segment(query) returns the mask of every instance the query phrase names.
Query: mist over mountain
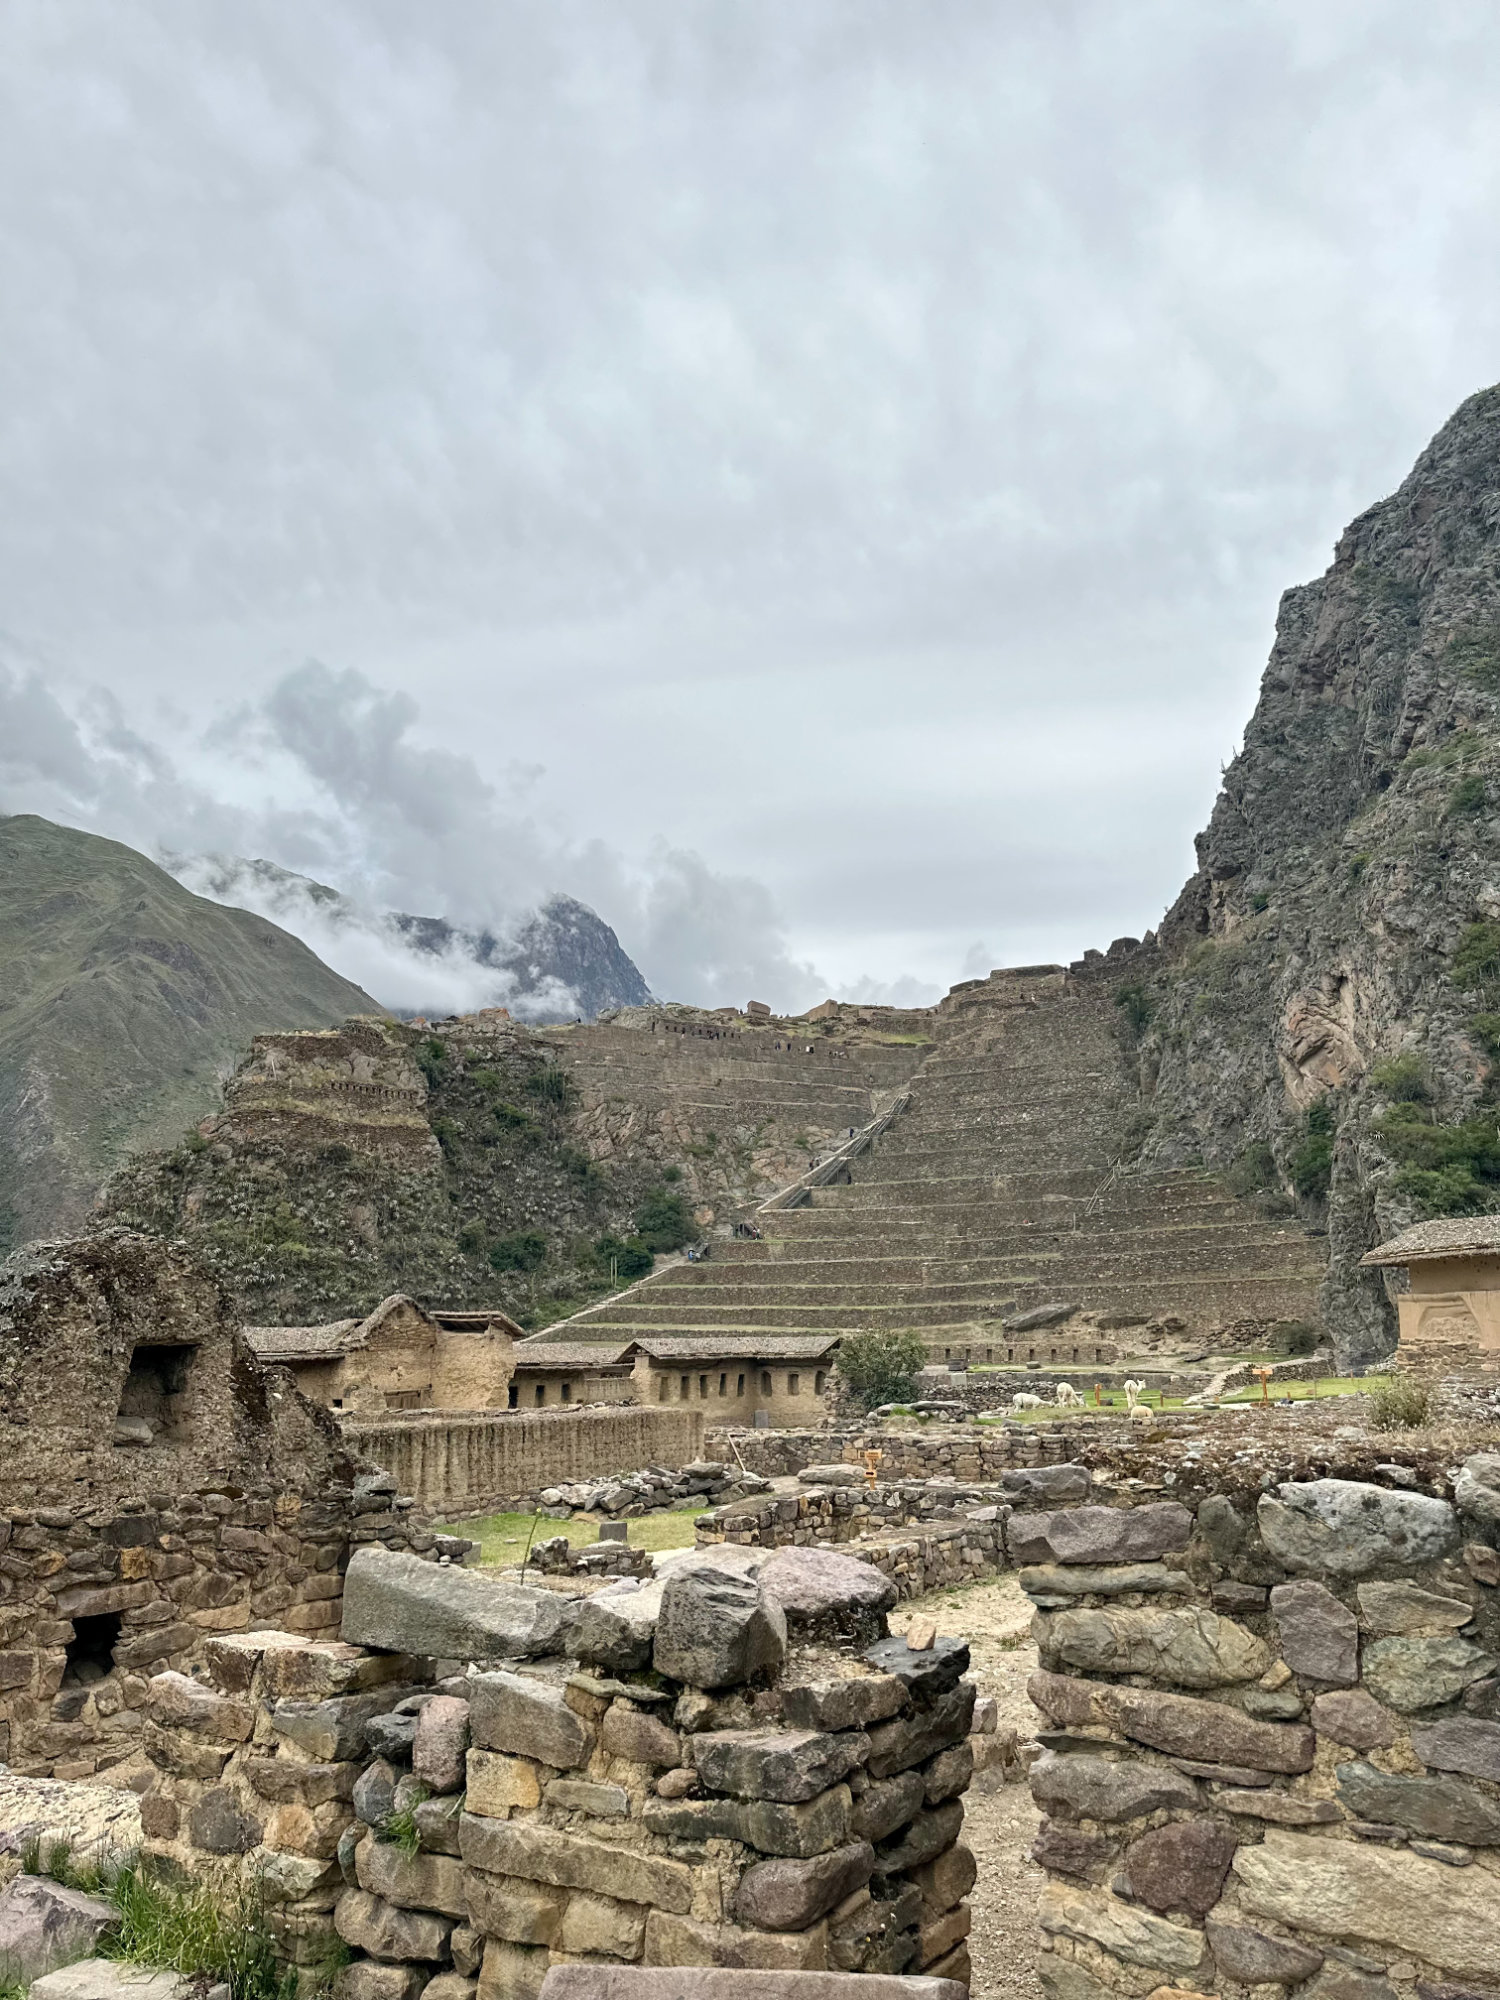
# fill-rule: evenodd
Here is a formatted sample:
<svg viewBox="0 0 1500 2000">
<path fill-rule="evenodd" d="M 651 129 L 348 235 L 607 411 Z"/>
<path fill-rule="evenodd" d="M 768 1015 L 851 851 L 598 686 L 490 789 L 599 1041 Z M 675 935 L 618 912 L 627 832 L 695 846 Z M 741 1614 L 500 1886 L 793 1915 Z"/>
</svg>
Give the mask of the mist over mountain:
<svg viewBox="0 0 1500 2000">
<path fill-rule="evenodd" d="M 618 1007 L 645 1004 L 653 995 L 612 928 L 587 905 L 567 895 L 553 895 L 506 927 L 369 907 L 335 888 L 267 860 L 212 854 L 167 857 L 165 865 L 186 887 L 215 902 L 255 911 L 289 930 L 345 976 L 365 986 L 395 1014 L 440 1016 L 494 1006 L 506 1006 L 517 1018 L 539 1024 L 588 1019 Z"/>
</svg>

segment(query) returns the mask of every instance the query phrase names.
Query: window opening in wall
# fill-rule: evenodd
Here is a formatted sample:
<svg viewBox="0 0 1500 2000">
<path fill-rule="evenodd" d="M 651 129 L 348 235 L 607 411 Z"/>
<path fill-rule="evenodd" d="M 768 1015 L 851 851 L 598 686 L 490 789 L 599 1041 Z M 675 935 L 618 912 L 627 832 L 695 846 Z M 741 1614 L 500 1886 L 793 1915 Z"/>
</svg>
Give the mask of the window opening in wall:
<svg viewBox="0 0 1500 2000">
<path fill-rule="evenodd" d="M 707 1374 L 701 1374 L 698 1379 L 699 1399 L 707 1399 L 709 1392 L 708 1384 L 709 1379 Z"/>
<path fill-rule="evenodd" d="M 951 1359 L 952 1355 L 952 1351 L 951 1347 L 944 1347 L 944 1359 Z"/>
<path fill-rule="evenodd" d="M 690 1393 L 690 1378 L 686 1373 L 679 1377 L 679 1400 L 688 1400 Z"/>
<path fill-rule="evenodd" d="M 760 1377 L 760 1392 L 762 1396 L 769 1398 L 772 1394 L 772 1379 L 769 1371 L 762 1371 Z"/>
<path fill-rule="evenodd" d="M 741 1398 L 745 1395 L 746 1385 L 746 1375 L 740 1372 L 737 1377 L 737 1384 L 736 1395 Z"/>
<path fill-rule="evenodd" d="M 824 1393 L 826 1382 L 826 1371 L 818 1370 L 815 1374 L 815 1394 L 820 1395 Z"/>
<path fill-rule="evenodd" d="M 789 1372 L 787 1386 L 789 1395 L 798 1395 L 800 1391 L 800 1375 L 795 1372 Z"/>
<path fill-rule="evenodd" d="M 561 1384 L 560 1397 L 562 1402 L 566 1404 L 571 1402 L 572 1392 L 572 1387 L 571 1383 L 566 1381 Z"/>
<path fill-rule="evenodd" d="M 721 1398 L 727 1396 L 727 1372 L 721 1372 L 719 1379 L 718 1393 Z"/>
<path fill-rule="evenodd" d="M 507 1408 L 512 1409 L 518 1408 L 519 1398 L 519 1386 L 513 1383 L 508 1386 L 508 1395 Z"/>
<path fill-rule="evenodd" d="M 73 1622 L 74 1636 L 66 1647 L 62 1686 L 85 1686 L 105 1678 L 114 1665 L 113 1650 L 120 1636 L 122 1620 L 118 1612 L 75 1617 Z"/>
<path fill-rule="evenodd" d="M 116 1441 L 138 1444 L 175 1440 L 182 1417 L 181 1399 L 187 1387 L 189 1374 L 197 1349 L 189 1344 L 138 1345 L 132 1352 L 116 1419 Z"/>
<path fill-rule="evenodd" d="M 546 1405 L 546 1383 L 539 1382 L 535 1385 L 534 1396 L 535 1405 L 539 1407 Z"/>
<path fill-rule="evenodd" d="M 331 1407 L 335 1409 L 342 1409 L 344 1406 L 343 1398 L 332 1398 Z"/>
<path fill-rule="evenodd" d="M 669 1398 L 670 1386 L 669 1379 L 665 1376 L 658 1378 L 657 1391 L 657 1399 L 659 1403 L 666 1403 Z"/>
</svg>

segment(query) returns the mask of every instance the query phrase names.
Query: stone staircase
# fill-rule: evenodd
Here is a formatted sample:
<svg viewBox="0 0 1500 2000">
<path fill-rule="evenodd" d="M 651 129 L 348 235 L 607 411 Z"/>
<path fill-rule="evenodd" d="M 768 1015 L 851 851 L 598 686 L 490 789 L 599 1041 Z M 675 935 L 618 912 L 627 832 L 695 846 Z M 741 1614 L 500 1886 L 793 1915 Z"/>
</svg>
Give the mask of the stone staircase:
<svg viewBox="0 0 1500 2000">
<path fill-rule="evenodd" d="M 870 1327 L 917 1329 L 937 1355 L 1024 1362 L 1029 1351 L 999 1324 L 1038 1306 L 1062 1301 L 1123 1323 L 1172 1315 L 1183 1323 L 1182 1341 L 1202 1343 L 1235 1321 L 1316 1320 L 1323 1251 L 1296 1224 L 1271 1222 L 1204 1168 L 1145 1170 L 1119 1167 L 1133 1152 L 1139 1096 L 1122 1055 L 1114 993 L 1122 973 L 1100 960 L 1077 967 L 1010 970 L 953 990 L 937 1012 L 936 1045 L 904 1085 L 904 1103 L 860 1152 L 784 1190 L 756 1213 L 761 1240 L 716 1242 L 708 1261 L 677 1266 L 548 1332 L 571 1340 L 653 1334 L 831 1333 Z"/>
</svg>

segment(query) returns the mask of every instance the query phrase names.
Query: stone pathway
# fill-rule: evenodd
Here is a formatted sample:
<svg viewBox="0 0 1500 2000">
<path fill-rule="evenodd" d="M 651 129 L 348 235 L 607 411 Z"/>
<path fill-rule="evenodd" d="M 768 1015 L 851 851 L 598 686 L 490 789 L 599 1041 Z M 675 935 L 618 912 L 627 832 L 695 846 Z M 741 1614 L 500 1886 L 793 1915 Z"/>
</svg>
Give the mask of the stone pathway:
<svg viewBox="0 0 1500 2000">
<path fill-rule="evenodd" d="M 972 1895 L 973 1929 L 969 1942 L 974 1974 L 970 2000 L 1040 2000 L 1034 1967 L 1038 1944 L 1034 1910 L 1045 1877 L 1028 1857 L 1040 1818 L 1025 1785 L 1009 1785 L 966 1795 L 964 1839 L 974 1852 L 980 1873 Z M 1033 1609 L 1012 1575 L 972 1586 L 942 1591 L 899 1606 L 889 1618 L 893 1631 L 904 1631 L 915 1614 L 935 1619 L 941 1632 L 967 1636 L 971 1647 L 971 1678 L 999 1703 L 1001 1728 L 1015 1727 L 1024 1741 L 1041 1722 L 1027 1695 L 1026 1682 L 1039 1663 L 1028 1634 Z"/>
</svg>

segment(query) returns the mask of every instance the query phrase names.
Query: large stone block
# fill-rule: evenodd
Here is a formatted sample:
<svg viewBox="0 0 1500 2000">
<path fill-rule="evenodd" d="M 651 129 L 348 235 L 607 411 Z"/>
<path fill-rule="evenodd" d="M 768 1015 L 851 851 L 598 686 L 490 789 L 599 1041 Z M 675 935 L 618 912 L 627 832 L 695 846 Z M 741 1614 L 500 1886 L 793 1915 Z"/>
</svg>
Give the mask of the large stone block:
<svg viewBox="0 0 1500 2000">
<path fill-rule="evenodd" d="M 754 1864 L 744 1873 L 735 1897 L 734 1913 L 741 1922 L 764 1930 L 796 1931 L 805 1929 L 866 1883 L 875 1865 L 874 1851 L 867 1841 L 859 1840 L 805 1861 L 782 1858 Z"/>
<path fill-rule="evenodd" d="M 1239 1623 L 1202 1608 L 1170 1610 L 1096 1609 L 1092 1608 L 1038 1615 L 1035 1629 L 1044 1660 L 1065 1663 L 1091 1673 L 1144 1675 L 1192 1688 L 1209 1688 L 1257 1679 L 1270 1666 L 1272 1657 L 1265 1643 Z"/>
<path fill-rule="evenodd" d="M 895 1715 L 904 1705 L 908 1696 L 904 1683 L 894 1674 L 873 1673 L 856 1678 L 840 1678 L 781 1686 L 782 1712 L 791 1727 L 825 1730 L 861 1729 Z"/>
<path fill-rule="evenodd" d="M 1314 1732 L 1305 1725 L 1257 1721 L 1222 1703 L 1153 1690 L 1113 1687 L 1094 1690 L 1098 1713 L 1125 1734 L 1149 1746 L 1180 1757 L 1240 1765 L 1271 1772 L 1295 1774 L 1311 1769 L 1315 1750 Z"/>
<path fill-rule="evenodd" d="M 1013 1514 L 1006 1524 L 1007 1549 L 1013 1564 L 1109 1564 L 1150 1561 L 1186 1549 L 1192 1532 L 1193 1517 L 1186 1508 L 1172 1501 L 1129 1508 L 1087 1506 L 1045 1514 Z"/>
<path fill-rule="evenodd" d="M 872 1778 L 885 1778 L 926 1760 L 940 1750 L 968 1736 L 976 1692 L 971 1682 L 961 1681 L 933 1699 L 930 1705 L 872 1728 L 869 1732 L 868 1772 Z"/>
<path fill-rule="evenodd" d="M 582 1718 L 567 1705 L 561 1688 L 504 1671 L 471 1676 L 465 1684 L 469 1695 L 469 1728 L 473 1742 L 484 1749 L 525 1756 L 562 1770 L 586 1763 L 592 1749 L 592 1733 Z"/>
<path fill-rule="evenodd" d="M 1103 1890 L 1050 1880 L 1044 1885 L 1038 1904 L 1038 1921 L 1044 1931 L 1089 1942 L 1129 1964 L 1175 1974 L 1194 1974 L 1204 1959 L 1204 1933 L 1179 1925 L 1125 1902 Z"/>
<path fill-rule="evenodd" d="M 967 1987 L 950 1980 L 803 1969 L 789 1972 L 719 1968 L 688 1968 L 557 1965 L 547 1975 L 544 2000 L 967 2000 Z"/>
<path fill-rule="evenodd" d="M 560 1943 L 561 1951 L 583 1955 L 603 1955 L 626 1961 L 640 1958 L 647 1912 L 644 1907 L 590 1894 L 579 1894 L 570 1898 L 563 1916 Z"/>
<path fill-rule="evenodd" d="M 821 1922 L 800 1933 L 777 1933 L 709 1923 L 652 1909 L 647 1915 L 644 1956 L 650 1965 L 664 1967 L 738 1967 L 755 1973 L 794 1972 L 801 1974 L 823 1970 L 827 1961 L 827 1925 Z"/>
<path fill-rule="evenodd" d="M 412 1753 L 412 1770 L 415 1777 L 437 1793 L 457 1792 L 465 1784 L 465 1758 L 469 1737 L 469 1702 L 458 1697 L 437 1695 L 425 1703 L 418 1717 Z"/>
<path fill-rule="evenodd" d="M 1466 1517 L 1492 1529 L 1500 1525 L 1500 1454 L 1476 1454 L 1465 1461 L 1455 1482 L 1455 1500 L 1459 1509 Z"/>
<path fill-rule="evenodd" d="M 977 1739 L 970 1738 L 939 1753 L 925 1768 L 925 1803 L 935 1805 L 968 1789 L 973 1774 L 975 1761 L 972 1742 Z"/>
<path fill-rule="evenodd" d="M 779 1603 L 766 1593 L 755 1576 L 727 1565 L 716 1567 L 705 1565 L 671 1571 L 664 1585 L 654 1639 L 653 1658 L 656 1671 L 694 1687 L 709 1689 L 742 1684 L 763 1670 L 779 1666 L 787 1650 L 786 1616 Z"/>
<path fill-rule="evenodd" d="M 904 1636 L 894 1636 L 877 1642 L 864 1651 L 863 1660 L 879 1672 L 896 1677 L 908 1693 L 920 1703 L 929 1703 L 957 1684 L 971 1662 L 968 1642 L 959 1637 L 939 1634 L 929 1647 L 913 1650 Z"/>
<path fill-rule="evenodd" d="M 897 1603 L 896 1585 L 871 1564 L 833 1550 L 809 1546 L 778 1549 L 758 1572 L 762 1588 L 779 1604 L 792 1628 L 807 1627 L 871 1636 L 885 1631 L 884 1615 Z"/>
<path fill-rule="evenodd" d="M 1460 1536 L 1457 1514 L 1448 1503 L 1429 1496 L 1340 1479 L 1323 1479 L 1307 1483 L 1287 1482 L 1259 1499 L 1257 1513 L 1261 1534 L 1270 1553 L 1287 1568 L 1302 1574 L 1353 1577 L 1395 1564 L 1410 1567 L 1437 1560 L 1456 1549 Z"/>
<path fill-rule="evenodd" d="M 970 1892 L 977 1878 L 977 1866 L 971 1849 L 960 1842 L 913 1872 L 912 1882 L 921 1894 L 920 1919 L 925 1924 L 956 1904 Z"/>
<path fill-rule="evenodd" d="M 1007 1496 L 1017 1505 L 1052 1507 L 1085 1499 L 1091 1487 L 1091 1475 L 1085 1466 L 1069 1463 L 1057 1465 L 1007 1469 L 1001 1473 L 1001 1485 Z"/>
<path fill-rule="evenodd" d="M 278 1803 L 295 1803 L 314 1808 L 330 1802 L 351 1800 L 361 1768 L 356 1762 L 324 1763 L 301 1763 L 287 1757 L 245 1757 L 238 1768 L 259 1796 Z"/>
<path fill-rule="evenodd" d="M 962 1830 L 965 1808 L 960 1800 L 951 1800 L 932 1809 L 920 1811 L 898 1835 L 878 1851 L 876 1866 L 881 1875 L 888 1877 L 907 1873 L 929 1862 L 953 1845 Z"/>
<path fill-rule="evenodd" d="M 528 1881 L 495 1876 L 470 1867 L 464 1876 L 470 1921 L 475 1933 L 517 1944 L 551 1946 L 557 1943 L 567 1896 L 563 1889 Z"/>
<path fill-rule="evenodd" d="M 1482 1869 L 1454 1869 L 1403 1850 L 1271 1829 L 1260 1844 L 1239 1848 L 1233 1866 L 1245 1909 L 1336 1940 L 1365 1939 L 1454 1973 L 1493 1978 L 1500 1974 L 1500 1927 L 1495 1924 L 1494 1877 Z"/>
<path fill-rule="evenodd" d="M 1358 1620 L 1325 1586 L 1308 1578 L 1273 1588 L 1269 1602 L 1277 1624 L 1283 1658 L 1295 1674 L 1333 1686 L 1352 1686 L 1358 1679 Z"/>
<path fill-rule="evenodd" d="M 409 1855 L 393 1843 L 379 1840 L 372 1833 L 360 1842 L 355 1855 L 356 1878 L 359 1888 L 403 1908 L 434 1911 L 461 1919 L 468 1914 L 461 1862 L 449 1856 L 420 1853 Z"/>
<path fill-rule="evenodd" d="M 919 1770 L 908 1770 L 886 1779 L 871 1781 L 854 1801 L 853 1830 L 857 1837 L 876 1842 L 884 1839 L 908 1822 L 923 1804 L 926 1790 L 926 1773 Z"/>
<path fill-rule="evenodd" d="M 467 1785 L 466 1800 L 469 1810 L 480 1817 L 506 1818 L 512 1810 L 528 1810 L 540 1804 L 542 1792 L 538 1767 L 527 1759 L 475 1748 L 467 1753 Z"/>
<path fill-rule="evenodd" d="M 682 1740 L 678 1733 L 655 1716 L 624 1705 L 617 1701 L 605 1712 L 600 1730 L 600 1746 L 611 1756 L 658 1768 L 673 1768 L 679 1765 L 683 1756 Z"/>
<path fill-rule="evenodd" d="M 338 1969 L 332 1985 L 333 2000 L 414 2000 L 433 1983 L 428 1981 L 425 1967 L 385 1962 L 372 1959 L 358 1959 Z"/>
<path fill-rule="evenodd" d="M 566 1606 L 556 1644 L 557 1651 L 620 1674 L 649 1666 L 663 1589 L 661 1584 L 642 1585 L 631 1579 L 623 1579 L 588 1597 L 571 1601 Z"/>
<path fill-rule="evenodd" d="M 1411 1741 L 1413 1752 L 1429 1768 L 1457 1772 L 1500 1784 L 1500 1723 L 1459 1716 L 1412 1728 Z"/>
<path fill-rule="evenodd" d="M 621 1785 L 560 1777 L 549 1781 L 543 1797 L 548 1805 L 602 1819 L 625 1819 L 629 1813 L 629 1796 Z"/>
<path fill-rule="evenodd" d="M 168 1971 L 154 1971 L 114 1959 L 86 1959 L 46 1973 L 32 1984 L 29 1992 L 39 2000 L 187 2000 L 194 1982 L 186 1975 Z"/>
<path fill-rule="evenodd" d="M 249 1740 L 254 1724 L 254 1713 L 249 1705 L 223 1696 L 201 1682 L 179 1672 L 169 1671 L 154 1676 L 147 1682 L 147 1696 L 142 1705 L 146 1714 L 160 1726 L 200 1733 L 221 1743 L 236 1744 Z"/>
<path fill-rule="evenodd" d="M 1017 1576 L 1022 1590 L 1035 1599 L 1046 1601 L 1059 1596 L 1123 1595 L 1128 1593 L 1189 1592 L 1192 1587 L 1190 1577 L 1161 1563 L 1130 1563 L 1100 1566 L 1053 1564 L 1026 1565 Z"/>
<path fill-rule="evenodd" d="M 547 1950 L 492 1938 L 487 1941 L 477 1988 L 477 2000 L 537 2000 L 548 1974 L 549 1956 Z"/>
<path fill-rule="evenodd" d="M 112 1904 L 42 1877 L 24 1873 L 15 1877 L 0 1895 L 0 1968 L 16 1979 L 27 1983 L 70 1961 L 87 1957 L 104 1931 L 117 1922 L 119 1913 Z"/>
<path fill-rule="evenodd" d="M 1044 1817 L 1030 1850 L 1030 1858 L 1039 1866 L 1054 1872 L 1090 1879 L 1115 1857 L 1115 1843 L 1101 1835 L 1086 1833 Z"/>
<path fill-rule="evenodd" d="M 1396 1733 L 1393 1718 L 1363 1689 L 1355 1688 L 1321 1694 L 1312 1702 L 1311 1719 L 1315 1730 L 1341 1744 L 1358 1749 L 1386 1747 L 1394 1743 Z"/>
<path fill-rule="evenodd" d="M 1493 1672 L 1500 1662 L 1495 1655 L 1456 1634 L 1437 1637 L 1391 1637 L 1371 1641 L 1364 1647 L 1364 1678 L 1369 1691 L 1386 1705 L 1406 1714 L 1451 1701 L 1472 1683 Z"/>
<path fill-rule="evenodd" d="M 626 1902 L 649 1904 L 677 1912 L 687 1912 L 691 1902 L 693 1872 L 684 1865 L 526 1822 L 490 1820 L 465 1813 L 460 1823 L 460 1846 L 464 1861 L 471 1867 L 566 1888 L 591 1890 Z"/>
<path fill-rule="evenodd" d="M 1356 1594 L 1364 1624 L 1376 1636 L 1441 1634 L 1458 1630 L 1475 1616 L 1472 1604 L 1465 1598 L 1427 1590 L 1405 1581 L 1359 1584 Z"/>
<path fill-rule="evenodd" d="M 1078 1818 L 1100 1821 L 1130 1821 L 1161 1810 L 1187 1810 L 1198 1804 L 1196 1784 L 1171 1768 L 1130 1759 L 1117 1761 L 1082 1753 L 1064 1755 L 1046 1754 L 1033 1763 L 1029 1776 L 1034 1801 L 1051 1812 L 1062 1810 Z"/>
<path fill-rule="evenodd" d="M 1147 1832 L 1129 1845 L 1124 1858 L 1124 1870 L 1134 1897 L 1158 1912 L 1183 1909 L 1200 1918 L 1218 1902 L 1238 1842 L 1220 1822 L 1205 1820 L 1181 1820 Z"/>
<path fill-rule="evenodd" d="M 1365 1762 L 1352 1762 L 1338 1767 L 1339 1797 L 1356 1817 L 1369 1821 L 1396 1825 L 1428 1838 L 1473 1845 L 1500 1846 L 1500 1803 L 1453 1776 L 1413 1776 L 1384 1772 Z"/>
<path fill-rule="evenodd" d="M 360 1759 L 366 1752 L 366 1726 L 373 1718 L 389 1711 L 394 1700 L 401 1698 L 401 1689 L 385 1689 L 324 1700 L 281 1699 L 268 1711 L 270 1724 L 277 1734 L 296 1745 L 311 1760 L 328 1763 Z"/>
<path fill-rule="evenodd" d="M 732 1730 L 703 1734 L 690 1739 L 693 1760 L 702 1783 L 709 1790 L 748 1799 L 762 1799 L 788 1803 L 806 1802 L 840 1781 L 867 1759 L 870 1751 L 870 1739 L 860 1732 L 829 1733 L 806 1730 Z"/>
<path fill-rule="evenodd" d="M 437 1962 L 447 1958 L 447 1941 L 453 1925 L 444 1918 L 399 1908 L 362 1889 L 345 1890 L 334 1910 L 334 1926 L 339 1936 L 352 1948 L 378 1958 Z"/>
<path fill-rule="evenodd" d="M 462 1567 L 440 1565 L 379 1546 L 365 1546 L 355 1551 L 345 1576 L 341 1630 L 345 1642 L 431 1658 L 473 1660 L 534 1657 L 552 1651 L 562 1621 L 564 1600 L 549 1591 L 502 1581 Z"/>
<path fill-rule="evenodd" d="M 840 1783 L 810 1802 L 799 1804 L 721 1798 L 668 1800 L 659 1798 L 646 1801 L 642 1820 L 648 1831 L 669 1839 L 699 1841 L 715 1838 L 738 1840 L 766 1854 L 806 1858 L 849 1842 L 852 1828 L 852 1803 L 849 1788 Z"/>
</svg>

